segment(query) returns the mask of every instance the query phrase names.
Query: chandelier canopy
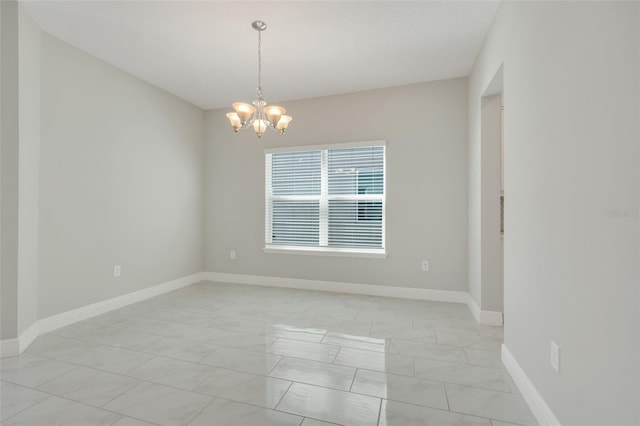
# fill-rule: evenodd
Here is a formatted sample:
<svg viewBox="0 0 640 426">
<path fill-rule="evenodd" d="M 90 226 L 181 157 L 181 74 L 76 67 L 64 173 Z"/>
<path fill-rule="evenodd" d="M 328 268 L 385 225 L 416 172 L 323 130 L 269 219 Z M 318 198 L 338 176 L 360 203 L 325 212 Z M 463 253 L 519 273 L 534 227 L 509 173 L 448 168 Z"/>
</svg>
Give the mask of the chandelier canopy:
<svg viewBox="0 0 640 426">
<path fill-rule="evenodd" d="M 233 103 L 232 106 L 236 112 L 230 112 L 226 114 L 235 132 L 252 126 L 254 129 L 258 138 L 261 138 L 267 128 L 278 132 L 284 134 L 292 117 L 287 115 L 284 115 L 286 111 L 283 107 L 275 105 L 268 105 L 262 94 L 261 81 L 261 32 L 267 29 L 267 24 L 261 21 L 253 21 L 252 26 L 258 33 L 258 75 L 257 98 L 251 104 L 240 102 Z"/>
</svg>

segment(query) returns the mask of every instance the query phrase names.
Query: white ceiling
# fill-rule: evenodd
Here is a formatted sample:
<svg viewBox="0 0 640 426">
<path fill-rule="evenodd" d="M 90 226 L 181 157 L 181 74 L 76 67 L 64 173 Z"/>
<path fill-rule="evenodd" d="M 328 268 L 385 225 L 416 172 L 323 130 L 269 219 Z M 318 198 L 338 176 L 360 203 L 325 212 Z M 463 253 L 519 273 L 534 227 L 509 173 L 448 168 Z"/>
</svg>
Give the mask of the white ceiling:
<svg viewBox="0 0 640 426">
<path fill-rule="evenodd" d="M 322 96 L 468 75 L 498 5 L 496 1 L 124 1 L 86 0 L 82 1 L 22 1 L 23 6 L 43 30 L 95 56 L 205 109 L 228 107 L 235 101 L 254 100 L 257 75 L 257 32 L 251 28 L 251 22 L 260 19 L 269 25 L 263 35 L 263 63 L 262 84 L 265 97 L 270 102 Z"/>
</svg>

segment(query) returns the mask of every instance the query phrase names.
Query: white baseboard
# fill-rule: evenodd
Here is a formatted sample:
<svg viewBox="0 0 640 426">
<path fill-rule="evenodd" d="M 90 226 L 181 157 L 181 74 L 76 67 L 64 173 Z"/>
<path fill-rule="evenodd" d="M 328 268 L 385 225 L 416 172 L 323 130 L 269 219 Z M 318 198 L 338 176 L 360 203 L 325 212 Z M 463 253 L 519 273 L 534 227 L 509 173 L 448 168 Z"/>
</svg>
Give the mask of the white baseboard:
<svg viewBox="0 0 640 426">
<path fill-rule="evenodd" d="M 0 358 L 15 356 L 19 355 L 27 347 L 37 338 L 39 334 L 38 323 L 36 322 L 29 327 L 16 338 L 6 339 L 0 341 Z"/>
<path fill-rule="evenodd" d="M 39 320 L 22 333 L 18 338 L 8 339 L 0 341 L 0 358 L 19 355 L 41 334 L 85 320 L 108 312 L 117 309 L 178 289 L 203 280 L 205 275 L 201 272 L 153 286 L 120 296 L 95 303 L 70 311 L 65 312 L 45 318 Z"/>
<path fill-rule="evenodd" d="M 499 326 L 503 326 L 503 316 L 502 312 L 494 311 L 487 311 L 481 310 L 479 305 L 477 303 L 469 293 L 467 293 L 468 298 L 467 298 L 466 302 L 472 314 L 478 323 L 482 325 Z"/>
<path fill-rule="evenodd" d="M 467 303 L 469 293 L 462 291 L 438 290 L 374 285 L 338 282 L 275 277 L 226 273 L 204 272 L 205 279 L 209 281 L 266 286 L 345 293 L 410 299 L 462 303 Z"/>
<path fill-rule="evenodd" d="M 168 292 L 182 288 L 189 285 L 203 280 L 203 273 L 198 273 L 143 289 L 120 296 L 95 303 L 70 311 L 55 315 L 39 320 L 40 333 L 44 333 L 115 310 Z"/>
<path fill-rule="evenodd" d="M 549 426 L 560 426 L 560 423 L 535 387 L 508 348 L 503 343 L 502 348 L 502 361 L 524 398 L 539 424 Z"/>
<path fill-rule="evenodd" d="M 460 291 L 440 290 L 384 286 L 338 282 L 251 275 L 213 272 L 205 272 L 205 279 L 211 281 L 254 285 L 337 292 L 409 299 L 462 303 L 467 305 L 478 323 L 484 325 L 503 326 L 503 317 L 502 312 L 482 310 L 468 292 Z"/>
<path fill-rule="evenodd" d="M 19 338 L 12 338 L 8 339 L 0 340 L 0 358 L 15 356 L 19 354 L 20 352 Z"/>
<path fill-rule="evenodd" d="M 19 352 L 21 353 L 40 335 L 40 331 L 39 322 L 36 322 L 33 324 L 22 333 L 20 334 L 19 339 Z"/>
</svg>

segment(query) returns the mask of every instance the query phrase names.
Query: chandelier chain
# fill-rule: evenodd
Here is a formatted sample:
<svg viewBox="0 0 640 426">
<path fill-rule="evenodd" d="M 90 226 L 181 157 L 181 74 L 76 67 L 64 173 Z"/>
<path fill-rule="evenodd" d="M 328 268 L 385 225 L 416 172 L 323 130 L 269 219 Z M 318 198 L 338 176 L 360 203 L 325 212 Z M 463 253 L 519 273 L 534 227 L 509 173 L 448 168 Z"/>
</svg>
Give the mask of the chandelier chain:
<svg viewBox="0 0 640 426">
<path fill-rule="evenodd" d="M 257 86 L 258 95 L 261 99 L 262 96 L 261 83 L 261 34 L 262 30 L 259 29 L 258 32 L 258 88 Z"/>
</svg>

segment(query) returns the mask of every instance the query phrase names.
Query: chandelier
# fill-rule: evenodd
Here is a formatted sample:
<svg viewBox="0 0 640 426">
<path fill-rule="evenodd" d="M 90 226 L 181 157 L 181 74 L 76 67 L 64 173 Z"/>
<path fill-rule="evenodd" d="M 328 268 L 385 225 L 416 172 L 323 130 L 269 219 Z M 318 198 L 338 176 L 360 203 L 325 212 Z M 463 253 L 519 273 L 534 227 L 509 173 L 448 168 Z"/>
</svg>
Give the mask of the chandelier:
<svg viewBox="0 0 640 426">
<path fill-rule="evenodd" d="M 261 81 L 261 32 L 267 29 L 267 24 L 261 21 L 253 21 L 252 26 L 258 33 L 258 75 L 257 98 L 251 104 L 239 102 L 231 104 L 235 111 L 226 114 L 235 132 L 252 126 L 254 129 L 258 138 L 261 138 L 267 128 L 278 132 L 284 134 L 292 117 L 285 114 L 286 110 L 282 107 L 275 105 L 268 105 L 262 94 Z"/>
</svg>

